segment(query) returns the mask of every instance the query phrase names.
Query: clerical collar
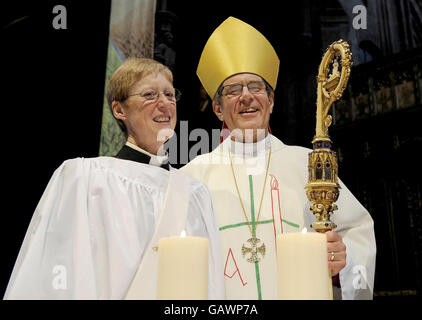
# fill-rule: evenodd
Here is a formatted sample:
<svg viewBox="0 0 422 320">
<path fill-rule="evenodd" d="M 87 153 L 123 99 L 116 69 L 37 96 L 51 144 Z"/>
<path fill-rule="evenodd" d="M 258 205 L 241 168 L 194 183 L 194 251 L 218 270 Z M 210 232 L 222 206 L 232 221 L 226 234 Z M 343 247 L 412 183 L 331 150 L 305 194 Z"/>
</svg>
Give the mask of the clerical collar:
<svg viewBox="0 0 422 320">
<path fill-rule="evenodd" d="M 116 156 L 117 158 L 121 159 L 134 161 L 164 168 L 164 169 L 169 170 L 168 153 L 166 152 L 164 156 L 160 156 L 154 155 L 140 148 L 134 144 L 127 141 L 126 143 L 119 152 Z"/>
<path fill-rule="evenodd" d="M 237 141 L 233 141 L 229 136 L 223 143 L 223 148 L 229 151 L 233 154 L 249 156 L 256 156 L 260 154 L 265 154 L 269 149 L 271 145 L 271 135 L 267 134 L 265 138 L 260 140 L 256 142 L 246 143 Z"/>
</svg>

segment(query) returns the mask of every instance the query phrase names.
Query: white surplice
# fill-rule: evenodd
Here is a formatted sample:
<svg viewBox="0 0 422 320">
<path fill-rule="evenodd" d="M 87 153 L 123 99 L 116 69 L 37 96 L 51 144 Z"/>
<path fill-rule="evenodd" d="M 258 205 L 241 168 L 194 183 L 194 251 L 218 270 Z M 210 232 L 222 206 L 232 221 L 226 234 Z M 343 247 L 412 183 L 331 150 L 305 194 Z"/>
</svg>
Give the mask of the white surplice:
<svg viewBox="0 0 422 320">
<path fill-rule="evenodd" d="M 162 168 L 137 162 L 109 157 L 97 158 L 78 158 L 65 161 L 54 173 L 34 213 L 16 262 L 5 294 L 4 299 L 124 299 L 145 253 L 152 248 L 147 247 L 153 235 L 165 201 L 170 172 Z M 222 263 L 220 243 L 211 196 L 205 184 L 189 177 L 186 229 L 187 235 L 206 237 L 210 240 L 209 279 L 209 299 L 224 299 L 224 282 L 221 267 Z M 180 234 L 174 230 L 166 230 L 168 236 L 176 236 Z M 142 298 L 155 299 L 153 294 L 145 294 Z M 175 205 L 174 213 L 183 216 Z M 145 292 L 156 292 L 146 286 Z"/>
<path fill-rule="evenodd" d="M 281 233 L 292 232 L 300 232 L 305 226 L 311 233 L 310 226 L 315 218 L 309 211 L 311 204 L 307 198 L 305 188 L 308 177 L 308 155 L 312 150 L 296 146 L 287 146 L 271 134 L 257 143 L 246 144 L 234 142 L 229 138 L 209 154 L 198 156 L 180 170 L 202 181 L 207 185 L 212 195 L 222 241 L 226 299 L 277 299 L 276 236 Z M 376 248 L 373 221 L 370 215 L 341 181 L 338 181 L 341 187 L 339 199 L 336 203 L 339 209 L 333 214 L 332 219 L 337 225 L 336 231 L 341 235 L 347 248 L 347 266 L 339 273 L 342 299 L 372 299 Z M 265 256 L 259 253 L 260 262 L 248 263 L 249 254 L 242 255 L 242 246 L 251 247 L 247 240 L 252 237 L 247 221 L 257 226 L 256 235 L 261 240 L 258 247 L 264 243 L 266 248 Z M 270 145 L 272 153 L 261 211 L 259 218 L 259 209 Z M 230 164 L 229 151 L 232 158 L 234 170 L 247 217 L 245 218 L 236 189 Z"/>
</svg>

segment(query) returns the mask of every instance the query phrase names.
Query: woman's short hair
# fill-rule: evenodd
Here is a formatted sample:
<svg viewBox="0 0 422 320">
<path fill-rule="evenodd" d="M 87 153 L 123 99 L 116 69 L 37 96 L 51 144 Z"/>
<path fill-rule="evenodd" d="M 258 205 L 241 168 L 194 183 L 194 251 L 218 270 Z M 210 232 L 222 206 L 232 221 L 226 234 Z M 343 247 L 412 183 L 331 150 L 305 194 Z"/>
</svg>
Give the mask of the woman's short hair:
<svg viewBox="0 0 422 320">
<path fill-rule="evenodd" d="M 162 64 L 152 59 L 142 58 L 129 58 L 121 64 L 112 76 L 109 82 L 106 93 L 109 106 L 111 108 L 113 101 L 123 102 L 127 99 L 129 92 L 133 85 L 145 77 L 152 74 L 154 75 L 163 74 L 169 82 L 173 83 L 173 75 L 169 68 Z M 127 134 L 127 130 L 122 120 L 116 119 L 122 130 Z"/>
</svg>

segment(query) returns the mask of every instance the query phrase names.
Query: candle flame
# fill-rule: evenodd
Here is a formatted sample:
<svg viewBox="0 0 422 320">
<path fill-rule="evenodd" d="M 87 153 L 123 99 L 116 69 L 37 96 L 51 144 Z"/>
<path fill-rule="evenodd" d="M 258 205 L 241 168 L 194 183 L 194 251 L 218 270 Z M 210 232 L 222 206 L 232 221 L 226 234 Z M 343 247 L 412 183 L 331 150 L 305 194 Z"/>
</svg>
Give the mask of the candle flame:
<svg viewBox="0 0 422 320">
<path fill-rule="evenodd" d="M 180 235 L 180 237 L 186 237 L 186 231 L 184 230 L 183 229 Z"/>
<path fill-rule="evenodd" d="M 307 232 L 307 229 L 308 228 L 304 227 L 301 232 L 304 234 L 308 233 Z"/>
</svg>

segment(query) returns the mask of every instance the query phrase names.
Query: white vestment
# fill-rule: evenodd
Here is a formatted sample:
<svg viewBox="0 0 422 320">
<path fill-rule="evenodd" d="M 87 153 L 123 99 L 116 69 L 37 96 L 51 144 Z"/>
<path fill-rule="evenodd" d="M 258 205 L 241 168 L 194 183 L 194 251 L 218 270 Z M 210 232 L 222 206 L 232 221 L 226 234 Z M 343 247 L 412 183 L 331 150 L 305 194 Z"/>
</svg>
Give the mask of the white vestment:
<svg viewBox="0 0 422 320">
<path fill-rule="evenodd" d="M 27 232 L 5 294 L 5 299 L 124 299 L 147 250 L 154 251 L 148 245 L 158 245 L 150 243 L 161 214 L 166 197 L 173 190 L 167 190 L 170 172 L 162 168 L 137 162 L 108 157 L 80 158 L 65 161 L 54 173 L 36 209 Z M 224 299 L 224 282 L 221 267 L 222 261 L 220 243 L 211 196 L 206 186 L 202 183 L 189 177 L 186 228 L 187 235 L 206 237 L 210 240 L 209 269 L 209 299 Z M 145 285 L 145 293 L 142 298 L 155 299 L 154 290 Z M 177 236 L 176 230 L 167 229 L 166 236 Z M 183 216 L 176 205 L 173 213 Z"/>
<path fill-rule="evenodd" d="M 311 232 L 310 224 L 316 219 L 309 211 L 311 204 L 306 195 L 305 188 L 308 177 L 308 155 L 312 150 L 302 147 L 285 145 L 274 136 L 269 135 L 258 143 L 244 144 L 227 139 L 211 153 L 199 156 L 185 166 L 181 170 L 202 181 L 207 185 L 212 195 L 222 241 L 226 299 L 277 299 L 276 236 L 281 233 L 292 232 L 299 232 L 305 227 Z M 366 209 L 361 205 L 343 183 L 339 181 L 341 187 L 339 199 L 336 203 L 339 209 L 332 215 L 332 221 L 338 225 L 335 231 L 341 235 L 347 248 L 346 267 L 339 273 L 342 299 L 372 299 L 374 277 L 376 248 L 373 221 Z M 250 263 L 246 260 L 251 254 L 242 255 L 242 246 L 251 247 L 247 240 L 252 236 L 243 212 L 236 189 L 230 164 L 229 150 L 232 158 L 234 171 L 248 220 L 252 225 L 256 225 L 256 235 L 266 247 L 265 257 L 258 253 L 261 262 Z M 271 158 L 260 216 L 259 209 L 270 145 L 271 145 Z"/>
</svg>

